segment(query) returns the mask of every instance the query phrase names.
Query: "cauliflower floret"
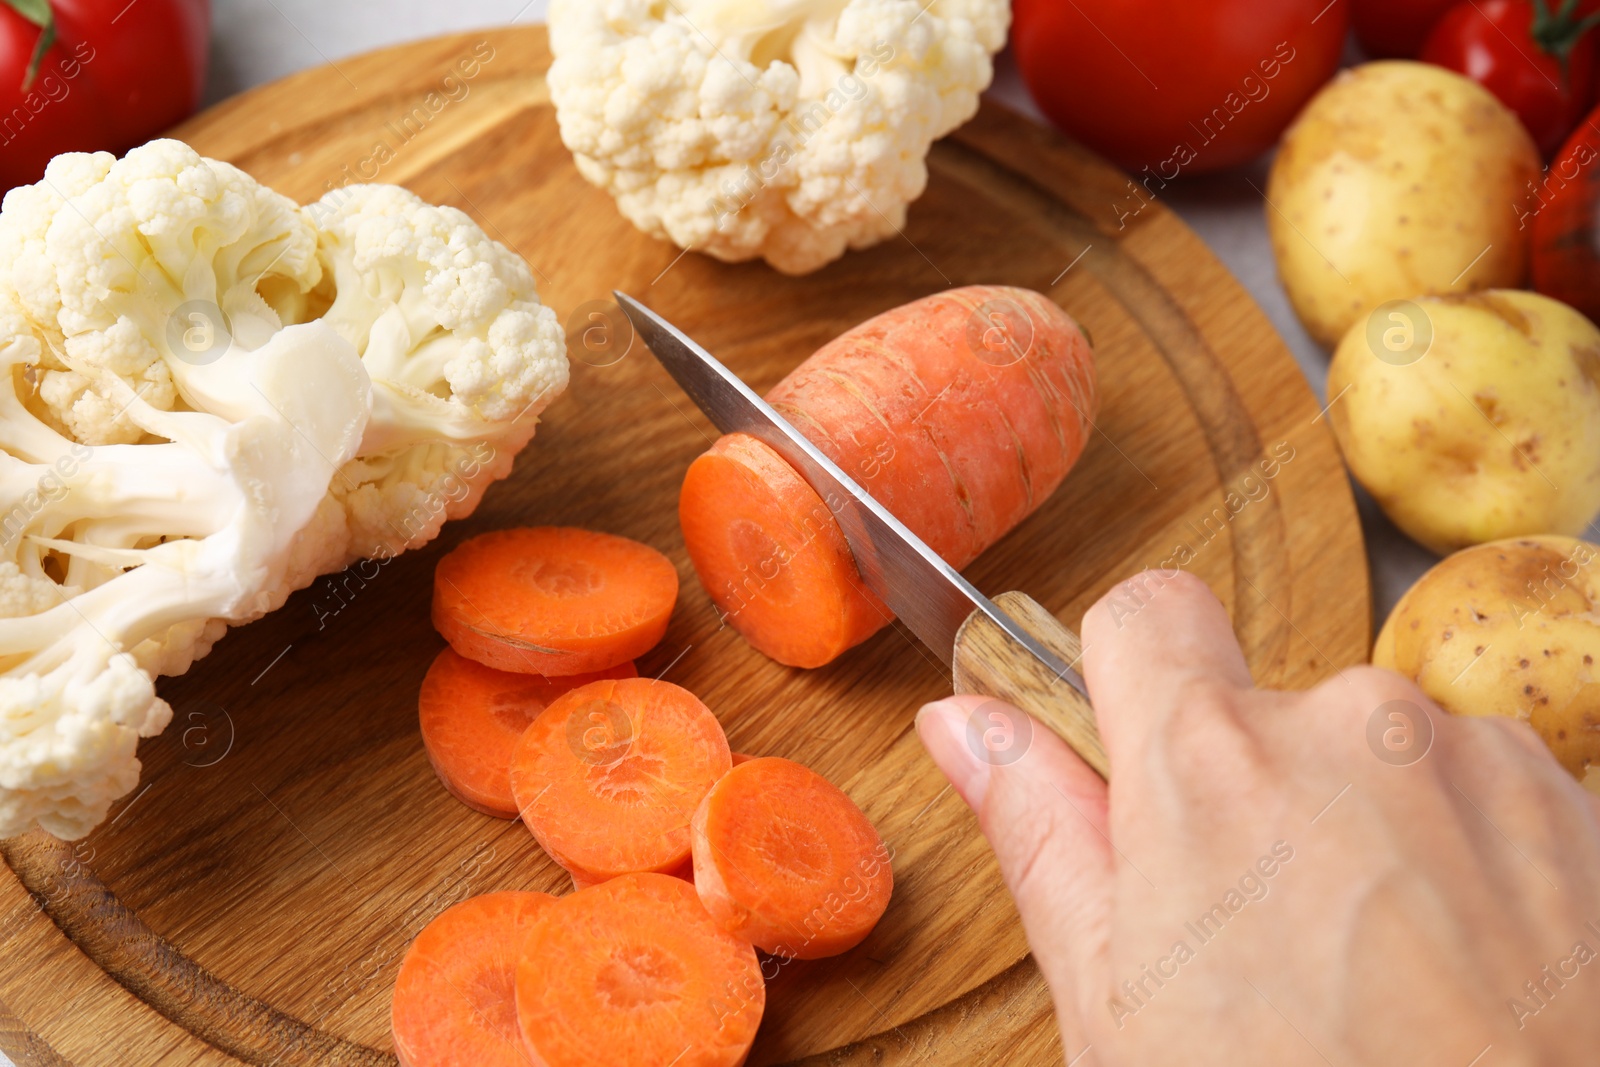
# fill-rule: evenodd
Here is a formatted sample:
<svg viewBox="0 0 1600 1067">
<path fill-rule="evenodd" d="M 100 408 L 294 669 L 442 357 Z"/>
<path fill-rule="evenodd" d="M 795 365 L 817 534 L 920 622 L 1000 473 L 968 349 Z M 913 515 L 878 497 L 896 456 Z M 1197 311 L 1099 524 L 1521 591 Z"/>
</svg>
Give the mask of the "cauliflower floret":
<svg viewBox="0 0 1600 1067">
<path fill-rule="evenodd" d="M 471 514 L 489 483 L 508 474 L 513 456 L 526 445 L 546 404 L 566 387 L 568 375 L 564 333 L 553 310 L 540 304 L 532 275 L 524 260 L 489 237 L 459 209 L 430 206 L 409 192 L 394 186 L 354 185 L 330 193 L 305 211 L 317 228 L 325 285 L 313 298 L 331 293 L 331 303 L 322 318 L 357 348 L 374 382 L 374 410 L 357 460 L 346 465 L 332 484 L 333 497 L 345 504 L 348 548 L 340 567 L 364 557 L 388 557 L 431 540 L 445 519 Z"/>
<path fill-rule="evenodd" d="M 127 385 L 152 406 L 169 411 L 179 402 L 170 342 L 178 341 L 180 359 L 192 364 L 220 355 L 229 336 L 255 349 L 283 325 L 257 289 L 306 291 L 320 279 L 315 233 L 293 203 L 228 164 L 203 158 L 177 141 L 145 145 L 117 161 L 108 153 L 64 155 L 52 161 L 42 182 L 8 192 L 0 225 L 0 258 L 9 295 L 42 345 L 38 391 L 52 422 L 89 445 L 138 442 L 142 435 L 119 398 Z"/>
<path fill-rule="evenodd" d="M 279 607 L 293 590 L 367 555 L 388 556 L 434 537 L 445 518 L 467 514 L 533 434 L 538 414 L 567 382 L 563 339 L 523 263 L 454 209 L 430 207 L 402 189 L 379 186 L 350 187 L 305 210 L 232 167 L 170 140 L 152 142 L 117 160 L 105 153 L 58 156 L 39 185 L 13 189 L 0 209 L 0 838 L 40 826 L 65 838 L 83 836 L 138 782 L 137 741 L 163 730 L 172 713 L 155 692 L 154 676 L 186 671 L 227 629 Z"/>
<path fill-rule="evenodd" d="M 586 178 L 613 195 L 624 215 L 645 232 L 731 262 L 763 257 L 777 269 L 796 275 L 818 269 L 850 248 L 868 248 L 904 226 L 907 207 L 927 186 L 926 156 L 932 143 L 969 119 L 992 76 L 992 55 L 1004 45 L 1011 11 L 1005 0 L 554 0 L 548 11 L 554 61 L 548 77 L 563 140 Z"/>
<path fill-rule="evenodd" d="M 0 827 L 16 832 L 36 824 L 61 837 L 78 838 L 103 819 L 111 801 L 136 787 L 140 768 L 135 752 L 138 738 L 157 734 L 169 723 L 172 709 L 155 695 L 153 679 L 127 655 L 114 655 L 103 660 L 85 648 L 74 661 L 48 675 L 33 673 L 0 677 L 0 823 Z M 48 724 L 29 726 L 50 713 Z"/>
</svg>

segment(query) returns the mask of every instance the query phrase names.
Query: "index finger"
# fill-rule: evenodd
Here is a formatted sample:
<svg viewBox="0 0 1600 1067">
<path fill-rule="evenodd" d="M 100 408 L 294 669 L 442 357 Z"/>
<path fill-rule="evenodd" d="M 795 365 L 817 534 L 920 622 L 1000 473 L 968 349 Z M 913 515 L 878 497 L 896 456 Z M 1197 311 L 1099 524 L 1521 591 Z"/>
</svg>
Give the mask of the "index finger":
<svg viewBox="0 0 1600 1067">
<path fill-rule="evenodd" d="M 1084 675 L 1115 777 L 1117 763 L 1144 749 L 1146 740 L 1201 681 L 1246 691 L 1254 685 L 1225 608 L 1202 580 L 1186 572 L 1148 570 L 1114 587 L 1085 614 L 1082 625 Z"/>
</svg>

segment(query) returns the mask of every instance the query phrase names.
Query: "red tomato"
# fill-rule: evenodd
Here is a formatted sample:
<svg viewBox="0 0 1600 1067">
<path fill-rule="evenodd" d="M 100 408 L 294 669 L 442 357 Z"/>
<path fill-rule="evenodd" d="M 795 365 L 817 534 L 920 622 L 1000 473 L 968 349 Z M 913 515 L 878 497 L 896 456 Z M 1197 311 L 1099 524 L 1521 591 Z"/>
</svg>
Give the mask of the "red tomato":
<svg viewBox="0 0 1600 1067">
<path fill-rule="evenodd" d="M 1357 37 L 1365 51 L 1374 58 L 1416 58 L 1430 30 L 1443 14 L 1459 0 L 1352 0 L 1351 21 Z"/>
<path fill-rule="evenodd" d="M 210 0 L 52 0 L 58 38 L 45 54 L 30 89 L 22 88 L 40 30 L 5 3 L 0 3 L 0 189 L 37 181 L 51 156 L 65 151 L 102 149 L 120 152 L 146 140 L 192 113 L 199 103 L 205 79 L 210 16 Z"/>
<path fill-rule="evenodd" d="M 1518 115 L 1547 159 L 1560 147 L 1591 103 L 1595 86 L 1596 40 L 1577 11 L 1575 0 L 1570 0 L 1554 13 L 1543 0 L 1467 0 L 1451 8 L 1431 30 L 1419 58 L 1453 70 L 1479 82 Z"/>
<path fill-rule="evenodd" d="M 1533 237 L 1533 283 L 1536 290 L 1570 305 L 1600 323 L 1600 109 L 1595 109 L 1579 127 L 1546 172 L 1538 188 L 1529 190 L 1526 202 L 1517 208 L 1525 225 L 1531 222 Z"/>
<path fill-rule="evenodd" d="M 1348 25 L 1348 5 L 1338 0 L 1186 0 L 1015 0 L 1012 45 L 1022 75 L 1038 105 L 1060 128 L 1132 171 L 1147 167 L 1168 181 L 1179 173 L 1211 171 L 1248 161 L 1272 145 L 1300 108 L 1337 69 Z"/>
</svg>

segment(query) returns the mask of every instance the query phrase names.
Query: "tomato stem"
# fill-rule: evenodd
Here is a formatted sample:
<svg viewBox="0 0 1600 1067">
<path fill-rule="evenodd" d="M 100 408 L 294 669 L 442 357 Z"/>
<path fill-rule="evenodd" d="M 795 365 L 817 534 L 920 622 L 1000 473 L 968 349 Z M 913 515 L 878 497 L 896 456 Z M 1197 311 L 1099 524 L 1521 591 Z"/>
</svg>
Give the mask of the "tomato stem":
<svg viewBox="0 0 1600 1067">
<path fill-rule="evenodd" d="M 1563 0 L 1559 8 L 1553 12 L 1545 0 L 1533 0 L 1534 17 L 1530 29 L 1530 36 L 1543 52 L 1560 61 L 1565 76 L 1568 59 L 1583 37 L 1600 22 L 1600 13 L 1581 19 L 1576 18 L 1579 0 Z"/>
<path fill-rule="evenodd" d="M 40 28 L 40 33 L 22 83 L 23 92 L 30 89 L 39 71 L 45 54 L 55 41 L 57 32 L 53 9 L 49 0 L 0 0 L 24 19 Z"/>
</svg>

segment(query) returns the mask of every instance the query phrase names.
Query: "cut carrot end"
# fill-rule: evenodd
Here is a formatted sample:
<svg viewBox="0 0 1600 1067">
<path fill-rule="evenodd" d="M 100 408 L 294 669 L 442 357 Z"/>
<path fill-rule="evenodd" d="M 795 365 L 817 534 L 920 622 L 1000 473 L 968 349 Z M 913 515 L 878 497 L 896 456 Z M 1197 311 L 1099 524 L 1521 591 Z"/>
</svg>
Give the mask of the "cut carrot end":
<svg viewBox="0 0 1600 1067">
<path fill-rule="evenodd" d="M 391 1007 L 391 1026 L 396 1055 L 402 1067 L 528 1067 L 516 1010 L 517 969 L 524 939 L 534 920 L 558 899 L 539 892 L 499 892 L 470 898 L 442 912 L 423 929 L 405 953 L 398 974 Z"/>
<path fill-rule="evenodd" d="M 470 808 L 497 818 L 514 819 L 519 814 L 510 783 L 510 767 L 515 747 L 529 724 L 560 694 L 597 680 L 636 677 L 638 672 L 631 661 L 598 673 L 557 678 L 496 670 L 464 657 L 448 647 L 439 653 L 424 678 L 419 696 L 419 721 L 422 740 L 433 770 L 450 793 Z"/>
<path fill-rule="evenodd" d="M 870 820 L 844 792 L 810 769 L 783 758 L 754 759 L 733 769 L 716 784 L 696 812 L 692 828 L 696 888 L 709 914 L 724 929 L 773 954 L 809 960 L 842 953 L 865 940 L 886 909 L 894 888 L 889 852 Z"/>
<path fill-rule="evenodd" d="M 778 662 L 795 667 L 819 667 L 872 635 L 893 616 L 862 583 L 845 538 L 823 499 L 771 448 L 748 434 L 726 434 L 690 466 L 680 493 L 679 515 L 687 549 L 700 580 L 728 623 L 757 649 Z"/>
<path fill-rule="evenodd" d="M 541 1067 L 662 1067 L 736 1067 L 748 1054 L 765 1006 L 765 988 L 757 956 L 749 944 L 720 930 L 703 908 L 691 884 L 659 874 L 631 874 L 563 898 L 546 911 L 524 940 L 526 955 L 516 979 L 516 1012 L 527 1051 Z"/>
<path fill-rule="evenodd" d="M 593 882 L 632 872 L 672 872 L 690 857 L 689 824 L 702 799 L 731 766 L 731 756 L 722 727 L 710 710 L 689 692 L 668 682 L 636 678 L 591 683 L 558 697 L 527 729 L 514 750 L 510 775 L 513 794 L 522 818 L 546 852 L 576 877 Z"/>
<path fill-rule="evenodd" d="M 460 655 L 503 671 L 561 676 L 606 670 L 638 657 L 658 643 L 666 630 L 678 591 L 678 574 L 669 560 L 657 550 L 623 537 L 566 527 L 538 527 L 496 531 L 467 540 L 441 559 L 436 569 L 432 615 L 434 626 Z"/>
</svg>

